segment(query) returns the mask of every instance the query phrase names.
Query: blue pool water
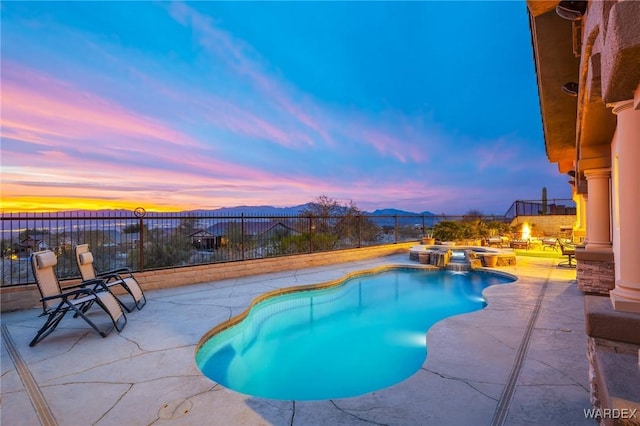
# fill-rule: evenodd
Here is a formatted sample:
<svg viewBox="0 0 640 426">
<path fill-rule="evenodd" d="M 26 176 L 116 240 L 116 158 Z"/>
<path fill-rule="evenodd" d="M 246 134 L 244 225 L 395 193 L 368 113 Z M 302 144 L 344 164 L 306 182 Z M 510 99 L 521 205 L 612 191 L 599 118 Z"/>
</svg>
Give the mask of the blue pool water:
<svg viewBox="0 0 640 426">
<path fill-rule="evenodd" d="M 465 272 L 437 271 L 397 268 L 380 273 L 360 276 L 347 280 L 341 285 L 325 289 L 295 292 L 270 298 L 254 306 L 246 318 L 237 324 L 209 338 L 197 351 L 196 361 L 203 374 L 226 387 L 248 395 L 284 400 L 318 400 L 356 396 L 393 385 L 409 377 L 421 367 L 427 354 L 426 331 L 441 319 L 483 308 L 486 304 L 481 295 L 483 289 L 491 285 L 510 282 L 515 280 L 506 276 L 476 271 Z"/>
</svg>

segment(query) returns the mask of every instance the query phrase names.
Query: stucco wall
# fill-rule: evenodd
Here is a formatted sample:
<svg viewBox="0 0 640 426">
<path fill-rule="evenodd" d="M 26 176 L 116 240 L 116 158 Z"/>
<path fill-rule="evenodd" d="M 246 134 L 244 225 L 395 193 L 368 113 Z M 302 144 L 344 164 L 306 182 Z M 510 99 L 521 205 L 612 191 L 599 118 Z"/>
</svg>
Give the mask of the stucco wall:
<svg viewBox="0 0 640 426">
<path fill-rule="evenodd" d="M 557 236 L 562 228 L 572 228 L 576 221 L 576 215 L 539 215 L 537 216 L 518 216 L 511 222 L 511 226 L 516 226 L 526 222 L 528 223 L 532 230 L 532 235 L 536 236 L 539 232 L 546 236 Z"/>
</svg>

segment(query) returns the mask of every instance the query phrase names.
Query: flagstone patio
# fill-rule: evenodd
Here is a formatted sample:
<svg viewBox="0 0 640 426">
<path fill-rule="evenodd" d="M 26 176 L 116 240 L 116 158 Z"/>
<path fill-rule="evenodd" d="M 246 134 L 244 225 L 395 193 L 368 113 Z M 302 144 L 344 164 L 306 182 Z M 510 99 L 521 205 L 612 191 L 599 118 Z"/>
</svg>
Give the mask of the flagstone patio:
<svg viewBox="0 0 640 426">
<path fill-rule="evenodd" d="M 558 259 L 517 257 L 517 265 L 495 268 L 520 277 L 515 283 L 485 289 L 487 309 L 450 318 L 435 325 L 426 335 L 429 354 L 421 369 L 408 379 L 392 387 L 353 398 L 319 401 L 276 401 L 252 397 L 231 391 L 202 376 L 194 361 L 195 349 L 200 337 L 217 324 L 243 311 L 257 295 L 278 288 L 335 280 L 349 272 L 391 264 L 415 265 L 406 254 L 339 264 L 146 292 L 148 302 L 145 309 L 128 314 L 129 322 L 124 331 L 101 338 L 82 321 L 67 317 L 56 331 L 32 349 L 27 345 L 44 320 L 35 309 L 2 314 L 2 399 L 0 418 L 2 425 L 165 425 L 340 425 L 380 424 L 399 425 L 595 424 L 583 414 L 590 406 L 582 293 L 576 288 L 575 269 L 557 268 Z"/>
</svg>

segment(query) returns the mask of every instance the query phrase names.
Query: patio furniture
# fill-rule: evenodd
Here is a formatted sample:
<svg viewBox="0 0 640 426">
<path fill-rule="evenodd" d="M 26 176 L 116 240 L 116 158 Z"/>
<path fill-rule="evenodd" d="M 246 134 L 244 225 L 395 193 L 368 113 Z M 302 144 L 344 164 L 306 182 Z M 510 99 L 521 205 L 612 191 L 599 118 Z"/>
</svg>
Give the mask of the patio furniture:
<svg viewBox="0 0 640 426">
<path fill-rule="evenodd" d="M 57 256 L 51 250 L 44 250 L 32 254 L 30 260 L 36 282 L 40 293 L 43 306 L 43 312 L 41 316 L 47 315 L 48 317 L 44 324 L 38 331 L 28 346 L 34 346 L 56 329 L 60 322 L 68 312 L 73 312 L 75 318 L 80 316 L 98 333 L 103 337 L 107 336 L 114 327 L 120 333 L 128 321 L 118 301 L 105 286 L 101 285 L 102 280 L 94 280 L 62 289 L 54 269 L 57 263 Z M 86 315 L 87 311 L 95 302 L 110 318 L 113 325 L 106 329 L 101 329 Z"/>
<path fill-rule="evenodd" d="M 512 241 L 511 239 L 510 247 L 516 249 L 526 249 L 528 250 L 530 246 L 530 242 L 529 239 L 513 239 Z"/>
<path fill-rule="evenodd" d="M 495 246 L 501 248 L 505 245 L 503 244 L 508 244 L 508 238 L 500 236 L 496 236 L 494 237 L 489 237 L 486 241 L 487 246 Z"/>
<path fill-rule="evenodd" d="M 116 286 L 120 286 L 133 298 L 133 307 L 129 307 L 118 299 L 127 312 L 132 312 L 134 307 L 140 310 L 146 303 L 146 298 L 141 287 L 131 272 L 129 268 L 122 268 L 102 273 L 98 273 L 95 268 L 93 255 L 89 250 L 89 244 L 83 244 L 75 246 L 75 255 L 77 264 L 83 280 L 89 280 L 98 278 L 104 281 L 105 285 L 109 288 Z"/>
<path fill-rule="evenodd" d="M 556 238 L 543 238 L 542 241 L 542 249 L 544 250 L 547 248 L 551 248 L 555 251 L 558 247 L 558 239 Z"/>
<path fill-rule="evenodd" d="M 559 263 L 558 266 L 564 267 L 575 268 L 577 264 L 574 262 L 575 254 L 575 245 L 564 243 L 561 239 L 557 239 L 557 241 L 561 250 L 562 255 L 568 257 L 568 260 Z"/>
</svg>

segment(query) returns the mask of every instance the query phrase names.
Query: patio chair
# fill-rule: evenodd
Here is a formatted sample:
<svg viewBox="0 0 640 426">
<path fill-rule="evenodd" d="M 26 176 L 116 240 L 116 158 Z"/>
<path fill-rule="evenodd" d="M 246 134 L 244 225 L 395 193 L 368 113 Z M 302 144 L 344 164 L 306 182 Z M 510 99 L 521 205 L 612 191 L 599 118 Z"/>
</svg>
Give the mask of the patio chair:
<svg viewBox="0 0 640 426">
<path fill-rule="evenodd" d="M 146 303 L 146 298 L 141 287 L 131 272 L 128 268 L 122 268 L 102 273 L 98 273 L 95 268 L 93 255 L 89 250 L 89 244 L 83 244 L 75 246 L 75 255 L 77 264 L 83 280 L 90 280 L 98 278 L 104 281 L 107 287 L 121 286 L 133 299 L 133 306 L 130 307 L 123 303 L 122 300 L 118 299 L 127 312 L 132 312 L 134 307 L 140 310 Z"/>
<path fill-rule="evenodd" d="M 510 247 L 516 249 L 524 249 L 529 250 L 530 246 L 530 239 L 512 239 L 510 242 Z"/>
<path fill-rule="evenodd" d="M 558 244 L 560 248 L 562 255 L 568 257 L 568 260 L 559 263 L 558 266 L 564 267 L 575 268 L 576 266 L 576 262 L 574 262 L 575 254 L 575 245 L 564 243 L 561 239 L 557 239 Z"/>
<path fill-rule="evenodd" d="M 543 238 L 542 241 L 542 247 L 543 251 L 547 249 L 545 248 L 550 248 L 556 251 L 559 245 L 558 243 L 558 239 L 556 238 Z"/>
<path fill-rule="evenodd" d="M 38 331 L 29 346 L 34 346 L 56 329 L 59 324 L 68 312 L 73 312 L 74 317 L 81 317 L 98 333 L 103 337 L 107 336 L 114 327 L 120 333 L 126 324 L 127 319 L 118 301 L 106 287 L 101 284 L 102 280 L 94 280 L 69 287 L 61 288 L 54 268 L 57 263 L 57 256 L 51 250 L 44 250 L 32 254 L 30 260 L 31 265 L 38 288 L 41 295 L 41 301 L 43 305 L 43 312 L 41 316 L 47 315 L 48 317 L 44 324 Z M 105 329 L 101 329 L 86 315 L 87 311 L 95 302 L 110 318 L 113 325 Z"/>
</svg>

